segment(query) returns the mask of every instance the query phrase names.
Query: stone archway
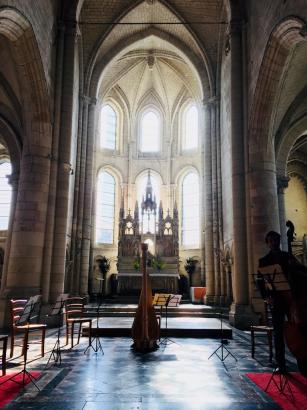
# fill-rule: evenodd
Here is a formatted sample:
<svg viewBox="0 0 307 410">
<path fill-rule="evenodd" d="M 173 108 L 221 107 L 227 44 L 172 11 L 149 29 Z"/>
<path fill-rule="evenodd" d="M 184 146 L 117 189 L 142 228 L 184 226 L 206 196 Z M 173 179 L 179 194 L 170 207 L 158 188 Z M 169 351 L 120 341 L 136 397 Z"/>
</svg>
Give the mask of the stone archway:
<svg viewBox="0 0 307 410">
<path fill-rule="evenodd" d="M 274 141 L 274 135 L 272 135 L 272 126 L 275 100 L 277 95 L 278 89 L 277 85 L 281 80 L 285 64 L 294 46 L 304 40 L 301 31 L 305 22 L 295 17 L 289 17 L 278 24 L 271 33 L 263 58 L 255 91 L 249 124 L 249 176 L 248 180 L 249 186 L 249 203 L 251 211 L 250 217 L 252 252 L 250 256 L 255 269 L 259 257 L 265 252 L 264 233 L 270 230 L 279 230 L 279 224 L 275 158 Z"/>
<path fill-rule="evenodd" d="M 16 63 L 16 69 L 21 92 L 19 102 L 22 108 L 20 122 L 22 126 L 21 134 L 22 144 L 20 151 L 20 170 L 17 193 L 9 251 L 8 259 L 2 291 L 2 297 L 6 298 L 12 296 L 27 296 L 41 292 L 42 286 L 42 269 L 46 220 L 48 200 L 50 169 L 51 132 L 50 107 L 46 79 L 36 38 L 31 23 L 15 8 L 0 8 L 0 32 L 10 43 Z"/>
</svg>

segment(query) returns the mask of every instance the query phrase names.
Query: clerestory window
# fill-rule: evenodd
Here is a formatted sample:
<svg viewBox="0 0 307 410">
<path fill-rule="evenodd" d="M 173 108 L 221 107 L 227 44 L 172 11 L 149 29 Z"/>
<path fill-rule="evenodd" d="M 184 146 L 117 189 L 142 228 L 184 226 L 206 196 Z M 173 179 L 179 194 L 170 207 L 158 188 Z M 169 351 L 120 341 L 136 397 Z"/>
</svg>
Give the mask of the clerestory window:
<svg viewBox="0 0 307 410">
<path fill-rule="evenodd" d="M 182 185 L 182 218 L 181 222 L 182 228 L 182 245 L 189 248 L 199 248 L 200 242 L 200 214 L 199 207 L 200 205 L 199 200 L 200 194 L 199 183 L 199 179 L 198 175 L 194 172 L 190 172 L 183 178 Z"/>
<path fill-rule="evenodd" d="M 160 119 L 158 115 L 153 111 L 148 111 L 142 116 L 141 123 L 140 149 L 141 152 L 148 153 L 154 153 L 160 151 Z"/>
<path fill-rule="evenodd" d="M 193 104 L 186 109 L 184 113 L 183 124 L 183 131 L 182 150 L 188 150 L 197 149 L 198 147 L 199 134 L 198 123 L 198 112 L 197 107 Z"/>
<path fill-rule="evenodd" d="M 102 108 L 100 121 L 101 126 L 101 147 L 105 149 L 116 150 L 117 119 L 117 115 L 114 109 L 110 105 L 106 105 Z"/>
<path fill-rule="evenodd" d="M 97 217 L 96 222 L 96 242 L 106 244 L 113 244 L 114 238 L 115 207 L 115 190 L 116 186 L 115 179 L 111 174 L 105 171 L 99 173 L 97 185 L 97 190 L 96 213 Z"/>
</svg>

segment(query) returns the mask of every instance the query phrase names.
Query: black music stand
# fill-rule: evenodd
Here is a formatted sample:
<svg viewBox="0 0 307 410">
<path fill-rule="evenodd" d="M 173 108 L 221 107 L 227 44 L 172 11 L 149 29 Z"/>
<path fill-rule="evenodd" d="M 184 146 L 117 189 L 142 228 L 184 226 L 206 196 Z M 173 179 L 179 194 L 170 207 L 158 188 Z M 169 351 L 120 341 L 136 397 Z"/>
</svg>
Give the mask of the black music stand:
<svg viewBox="0 0 307 410">
<path fill-rule="evenodd" d="M 165 294 L 157 294 L 156 300 L 155 301 L 155 305 L 160 306 L 161 308 L 161 314 L 164 306 L 165 310 L 165 335 L 164 339 L 160 342 L 160 344 L 165 345 L 172 343 L 176 343 L 171 339 L 167 336 L 168 332 L 168 307 L 177 307 L 180 303 L 181 299 L 181 295 Z"/>
<path fill-rule="evenodd" d="M 46 367 L 48 366 L 51 359 L 55 360 L 54 361 L 54 365 L 57 366 L 61 366 L 62 359 L 61 356 L 61 347 L 60 343 L 61 329 L 61 325 L 62 325 L 61 321 L 65 304 L 66 301 L 69 295 L 70 294 L 61 294 L 57 299 L 53 307 L 49 316 L 56 317 L 57 317 L 58 328 L 57 331 L 57 339 L 47 362 Z"/>
<path fill-rule="evenodd" d="M 89 344 L 86 349 L 85 348 L 84 355 L 90 349 L 88 348 L 92 348 L 95 353 L 98 353 L 100 350 L 103 356 L 105 354 L 104 353 L 101 342 L 100 343 L 99 330 L 99 320 L 100 308 L 103 302 L 103 293 L 102 289 L 103 283 L 103 279 L 99 279 L 101 280 L 100 294 L 97 294 L 97 299 L 96 320 L 96 331 L 93 337 L 91 333 L 92 329 L 89 329 L 90 334 L 89 335 Z M 92 339 L 93 338 L 95 338 L 95 343 L 93 346 Z"/>
<path fill-rule="evenodd" d="M 290 381 L 289 380 L 291 376 L 289 374 L 285 373 L 276 372 L 277 366 L 276 366 L 272 373 L 268 383 L 265 389 L 265 392 L 267 392 L 272 382 L 275 385 L 279 392 L 285 395 L 286 395 L 286 391 L 287 389 L 289 393 L 293 402 L 295 401 L 292 390 L 290 385 Z"/>
<path fill-rule="evenodd" d="M 39 316 L 41 303 L 41 295 L 31 297 L 26 304 L 23 311 L 20 315 L 19 319 L 16 322 L 16 324 L 21 326 L 25 325 L 29 325 L 35 317 Z M 29 330 L 28 326 L 28 332 L 25 333 L 24 346 L 25 346 L 24 355 L 23 369 L 19 372 L 6 380 L 0 384 L 1 385 L 8 381 L 12 381 L 17 384 L 21 385 L 24 387 L 26 383 L 25 382 L 27 377 L 32 384 L 40 391 L 40 390 L 36 383 L 36 378 L 26 369 L 27 363 L 27 355 L 29 347 L 28 340 Z M 14 380 L 18 375 L 22 374 L 22 380 L 21 382 Z"/>
<path fill-rule="evenodd" d="M 221 310 L 219 314 L 220 320 L 220 331 L 221 337 L 220 344 L 217 348 L 208 358 L 208 360 L 215 354 L 220 360 L 220 361 L 224 362 L 228 356 L 231 356 L 236 362 L 237 360 L 237 358 L 228 350 L 226 346 L 228 343 L 228 339 L 224 339 L 223 336 L 223 323 L 222 312 Z M 220 349 L 221 351 L 221 355 L 217 352 L 219 352 Z M 226 353 L 223 352 L 226 351 Z"/>
</svg>

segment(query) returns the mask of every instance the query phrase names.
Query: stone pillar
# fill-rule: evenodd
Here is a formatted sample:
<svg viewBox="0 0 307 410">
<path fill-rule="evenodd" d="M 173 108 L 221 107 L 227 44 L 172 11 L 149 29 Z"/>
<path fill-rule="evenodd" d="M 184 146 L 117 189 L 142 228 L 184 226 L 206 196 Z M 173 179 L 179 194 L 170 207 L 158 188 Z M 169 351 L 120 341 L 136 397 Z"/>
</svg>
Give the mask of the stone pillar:
<svg viewBox="0 0 307 410">
<path fill-rule="evenodd" d="M 212 153 L 211 140 L 211 117 L 213 108 L 212 101 L 204 101 L 204 144 L 205 148 L 204 155 L 204 178 L 205 206 L 205 259 L 206 281 L 206 304 L 214 304 L 215 290 L 214 264 L 213 249 L 213 227 L 212 223 L 213 219 L 212 200 L 212 164 L 211 157 Z"/>
<path fill-rule="evenodd" d="M 286 226 L 286 217 L 285 204 L 284 191 L 288 186 L 289 178 L 285 176 L 277 175 L 277 185 L 278 199 L 279 221 L 280 225 L 281 243 L 282 248 L 284 251 L 288 251 L 287 233 Z"/>
<path fill-rule="evenodd" d="M 243 101 L 242 38 L 241 21 L 231 21 L 229 30 L 231 57 L 231 135 L 232 180 L 233 200 L 232 206 L 233 210 L 233 279 L 234 301 L 232 305 L 229 318 L 231 323 L 237 327 L 244 327 L 248 323 L 250 311 L 249 300 L 248 266 L 247 253 L 246 216 L 245 179 L 245 167 L 244 156 L 245 147 L 243 123 Z"/>
<path fill-rule="evenodd" d="M 20 176 L 15 210 L 8 258 L 6 282 L 4 292 L 6 297 L 27 297 L 41 293 L 41 280 L 47 209 L 49 186 L 50 160 L 44 148 L 39 146 L 25 146 L 22 155 L 20 170 Z"/>
<path fill-rule="evenodd" d="M 54 228 L 54 221 L 56 197 L 58 164 L 57 159 L 58 155 L 59 139 L 61 116 L 62 81 L 64 44 L 64 32 L 65 28 L 63 22 L 58 22 L 57 43 L 56 68 L 55 73 L 54 114 L 53 121 L 52 148 L 50 157 L 51 161 L 49 195 L 48 200 L 47 223 L 46 228 L 44 254 L 42 270 L 42 292 L 43 302 L 47 303 L 49 299 L 50 281 L 53 248 Z"/>
<path fill-rule="evenodd" d="M 215 305 L 219 305 L 221 301 L 221 283 L 220 260 L 220 248 L 219 235 L 218 194 L 217 167 L 217 121 L 219 120 L 217 115 L 218 111 L 217 107 L 219 103 L 216 98 L 212 99 L 211 112 L 211 150 L 212 172 L 211 182 L 212 186 L 212 222 L 213 244 L 214 272 L 215 281 L 214 300 Z"/>
<path fill-rule="evenodd" d="M 3 268 L 2 272 L 1 291 L 1 296 L 5 291 L 6 286 L 7 270 L 10 252 L 11 247 L 12 231 L 13 224 L 16 207 L 18 189 L 19 175 L 19 171 L 13 171 L 11 175 L 8 176 L 8 181 L 12 188 L 11 195 L 11 205 L 9 223 L 7 232 L 8 232 L 5 244 L 5 248 Z"/>
<path fill-rule="evenodd" d="M 82 242 L 81 261 L 81 269 L 80 292 L 81 295 L 88 295 L 88 283 L 90 260 L 90 251 L 92 228 L 92 213 L 93 191 L 93 161 L 95 128 L 96 124 L 95 118 L 96 114 L 96 100 L 91 100 L 89 105 L 87 137 L 87 152 L 85 176 L 84 205 Z"/>
<path fill-rule="evenodd" d="M 72 129 L 73 112 L 74 86 L 74 71 L 75 57 L 77 26 L 75 22 L 69 22 L 65 27 L 64 50 L 63 73 L 63 85 L 61 107 L 61 117 L 58 160 L 58 169 L 54 228 L 53 256 L 52 261 L 50 291 L 50 302 L 55 301 L 59 294 L 63 293 L 64 288 L 65 268 L 65 259 L 67 235 L 68 198 L 69 192 L 71 169 L 70 161 L 71 151 Z"/>
<path fill-rule="evenodd" d="M 87 161 L 87 151 L 88 145 L 87 141 L 88 135 L 88 109 L 90 101 L 90 97 L 83 96 L 80 102 L 80 107 L 82 107 L 82 111 L 80 110 L 79 115 L 82 119 L 82 124 L 79 123 L 81 134 L 81 138 L 78 138 L 78 167 L 76 183 L 75 196 L 74 200 L 77 206 L 74 206 L 74 219 L 77 218 L 75 222 L 74 237 L 72 242 L 73 268 L 73 272 L 70 278 L 69 285 L 70 291 L 75 294 L 80 294 L 81 290 L 81 285 L 82 267 L 81 269 L 82 261 L 82 248 L 83 226 L 85 207 L 85 193 Z M 86 294 L 89 292 L 86 288 Z"/>
</svg>

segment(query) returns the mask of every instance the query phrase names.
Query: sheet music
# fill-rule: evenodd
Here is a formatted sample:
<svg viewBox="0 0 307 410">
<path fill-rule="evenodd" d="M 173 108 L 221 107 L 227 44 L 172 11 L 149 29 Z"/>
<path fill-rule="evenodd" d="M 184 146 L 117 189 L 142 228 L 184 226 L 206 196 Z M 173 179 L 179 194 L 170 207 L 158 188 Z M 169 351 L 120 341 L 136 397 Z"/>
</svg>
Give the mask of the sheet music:
<svg viewBox="0 0 307 410">
<path fill-rule="evenodd" d="M 35 318 L 39 316 L 41 300 L 41 295 L 38 295 L 30 297 L 25 306 L 23 311 L 20 315 L 19 319 L 16 322 L 17 325 L 24 325 L 30 322 L 32 318 Z"/>
<path fill-rule="evenodd" d="M 166 306 L 167 302 L 173 295 L 174 294 L 168 294 L 156 293 L 154 296 L 153 301 L 153 305 L 156 306 Z"/>
<path fill-rule="evenodd" d="M 259 268 L 258 267 L 258 272 L 262 275 L 265 282 L 269 289 L 272 290 L 281 291 L 286 290 L 290 290 L 290 287 L 287 279 L 285 275 L 282 270 L 282 267 L 278 264 L 275 264 L 267 266 Z"/>
<path fill-rule="evenodd" d="M 182 295 L 178 295 L 180 294 L 176 295 L 172 295 L 170 299 L 169 298 L 168 307 L 178 307 L 181 301 Z"/>
<path fill-rule="evenodd" d="M 61 309 L 63 308 L 64 303 L 68 298 L 69 294 L 61 294 L 57 299 L 53 307 L 52 308 L 50 315 L 59 315 L 57 314 L 61 313 Z"/>
</svg>

